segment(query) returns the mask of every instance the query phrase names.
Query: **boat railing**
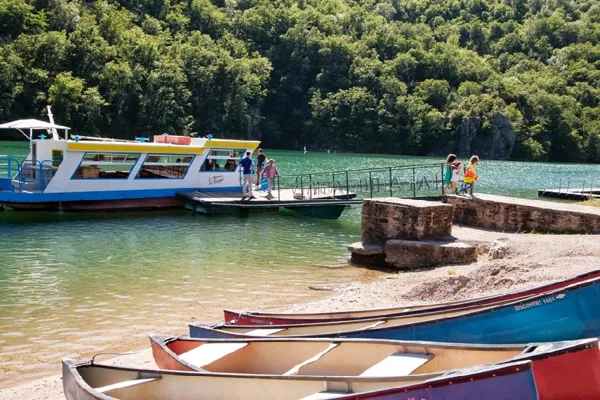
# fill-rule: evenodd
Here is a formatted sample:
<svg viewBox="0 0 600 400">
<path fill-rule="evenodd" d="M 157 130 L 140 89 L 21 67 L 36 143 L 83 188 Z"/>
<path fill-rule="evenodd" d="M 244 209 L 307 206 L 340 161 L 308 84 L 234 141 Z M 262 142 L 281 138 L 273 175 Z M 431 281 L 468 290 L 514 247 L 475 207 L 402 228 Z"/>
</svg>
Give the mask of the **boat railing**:
<svg viewBox="0 0 600 400">
<path fill-rule="evenodd" d="M 44 191 L 54 176 L 57 170 L 55 165 L 61 160 L 49 160 L 39 161 L 25 160 L 21 162 L 11 157 L 0 157 L 0 190 L 4 190 L 18 192 L 32 192 L 36 193 Z"/>
<path fill-rule="evenodd" d="M 0 190 L 5 191 L 14 191 L 12 181 L 18 174 L 20 170 L 21 162 L 17 159 L 11 156 L 0 156 Z"/>
<path fill-rule="evenodd" d="M 445 163 L 430 163 L 428 164 L 420 164 L 332 171 L 326 171 L 289 176 L 281 176 L 277 181 L 277 190 L 286 189 L 293 189 L 295 198 L 304 199 L 311 199 L 316 195 L 329 195 L 340 198 L 345 196 L 348 200 L 350 196 L 375 197 L 387 196 L 394 197 L 436 197 L 443 196 L 444 192 L 443 178 Z"/>
</svg>

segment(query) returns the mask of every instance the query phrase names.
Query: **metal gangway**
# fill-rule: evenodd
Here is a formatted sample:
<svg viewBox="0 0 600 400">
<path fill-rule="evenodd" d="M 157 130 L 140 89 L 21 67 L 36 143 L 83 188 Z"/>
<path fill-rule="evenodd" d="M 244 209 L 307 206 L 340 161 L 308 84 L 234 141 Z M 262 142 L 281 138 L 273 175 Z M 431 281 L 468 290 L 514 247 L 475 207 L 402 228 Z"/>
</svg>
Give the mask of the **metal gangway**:
<svg viewBox="0 0 600 400">
<path fill-rule="evenodd" d="M 385 167 L 314 172 L 288 176 L 283 175 L 275 180 L 275 191 L 292 189 L 295 196 L 300 199 L 311 199 L 318 196 L 328 195 L 338 198 L 345 195 L 348 199 L 358 197 L 366 198 L 385 197 L 439 198 L 445 194 L 443 180 L 445 163 L 427 163 Z"/>
</svg>

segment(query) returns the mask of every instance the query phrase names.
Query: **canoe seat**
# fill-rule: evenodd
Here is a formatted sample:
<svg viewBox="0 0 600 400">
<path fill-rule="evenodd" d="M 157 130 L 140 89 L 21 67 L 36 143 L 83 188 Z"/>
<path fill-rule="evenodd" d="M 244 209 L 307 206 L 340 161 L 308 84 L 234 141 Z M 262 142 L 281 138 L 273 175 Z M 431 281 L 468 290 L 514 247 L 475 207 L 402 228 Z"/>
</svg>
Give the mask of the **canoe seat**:
<svg viewBox="0 0 600 400">
<path fill-rule="evenodd" d="M 209 364 L 248 345 L 248 343 L 244 342 L 242 343 L 210 343 L 202 345 L 185 353 L 180 354 L 179 358 L 196 367 L 201 367 Z"/>
<path fill-rule="evenodd" d="M 123 389 L 155 381 L 161 378 L 158 377 L 151 378 L 144 378 L 124 381 L 98 388 L 94 389 L 99 392 L 104 393 L 119 389 Z"/>
<path fill-rule="evenodd" d="M 348 395 L 348 393 L 346 392 L 332 391 L 325 391 L 316 393 L 313 394 L 302 398 L 299 400 L 323 400 L 334 399 L 344 395 Z"/>
<path fill-rule="evenodd" d="M 433 358 L 432 354 L 397 353 L 396 353 L 395 352 L 378 363 L 372 366 L 359 375 L 362 377 L 379 377 L 402 376 L 409 375 L 418 368 L 420 367 Z"/>
<path fill-rule="evenodd" d="M 246 335 L 255 336 L 268 336 L 279 332 L 285 330 L 282 328 L 259 328 L 261 329 L 257 329 L 246 332 Z"/>
<path fill-rule="evenodd" d="M 330 345 L 325 349 L 309 359 L 304 361 L 304 362 L 298 364 L 283 374 L 285 376 L 296 375 L 303 366 L 310 364 L 317 361 L 324 355 L 339 345 L 339 343 L 333 343 Z"/>
</svg>

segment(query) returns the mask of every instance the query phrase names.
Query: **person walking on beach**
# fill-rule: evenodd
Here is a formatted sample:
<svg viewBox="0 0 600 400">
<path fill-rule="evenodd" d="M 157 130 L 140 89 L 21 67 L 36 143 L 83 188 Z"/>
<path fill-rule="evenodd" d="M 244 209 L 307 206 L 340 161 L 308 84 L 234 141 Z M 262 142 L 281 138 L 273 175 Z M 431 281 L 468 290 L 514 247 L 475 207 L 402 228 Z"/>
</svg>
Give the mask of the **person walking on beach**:
<svg viewBox="0 0 600 400">
<path fill-rule="evenodd" d="M 253 163 L 251 157 L 250 158 L 251 153 L 247 151 L 246 157 L 240 160 L 239 165 L 243 166 L 243 176 L 242 191 L 243 195 L 242 200 L 244 200 L 248 194 L 248 199 L 253 199 L 254 197 L 252 194 L 252 184 L 253 186 L 252 177 Z"/>
<path fill-rule="evenodd" d="M 451 194 L 456 194 L 457 192 L 458 187 L 458 183 L 462 167 L 462 163 L 461 162 L 457 160 L 452 165 L 451 189 Z"/>
<path fill-rule="evenodd" d="M 262 173 L 266 178 L 267 180 L 268 190 L 267 188 L 268 193 L 267 197 L 272 199 L 272 191 L 274 180 L 275 177 L 279 177 L 279 173 L 277 167 L 276 168 L 274 159 L 270 159 L 267 166 L 264 169 Z"/>
<path fill-rule="evenodd" d="M 256 185 L 260 185 L 260 181 L 261 171 L 265 166 L 266 157 L 263 153 L 262 149 L 259 148 L 258 151 L 257 161 L 256 180 Z"/>
<path fill-rule="evenodd" d="M 455 161 L 457 157 L 456 156 L 455 154 L 449 154 L 446 159 L 445 165 L 446 164 L 443 180 L 444 189 L 444 193 L 445 193 L 451 189 L 452 183 L 452 165 Z"/>
</svg>

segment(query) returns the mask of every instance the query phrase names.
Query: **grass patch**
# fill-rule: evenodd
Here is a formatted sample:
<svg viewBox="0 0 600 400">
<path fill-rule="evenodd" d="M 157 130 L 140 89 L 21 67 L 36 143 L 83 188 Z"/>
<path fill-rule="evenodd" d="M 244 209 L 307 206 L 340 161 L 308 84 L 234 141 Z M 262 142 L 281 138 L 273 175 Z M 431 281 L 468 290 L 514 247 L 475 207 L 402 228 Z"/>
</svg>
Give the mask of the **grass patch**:
<svg viewBox="0 0 600 400">
<path fill-rule="evenodd" d="M 600 200 L 593 198 L 589 198 L 591 199 L 581 202 L 576 203 L 579 205 L 598 207 L 600 207 Z"/>
</svg>

